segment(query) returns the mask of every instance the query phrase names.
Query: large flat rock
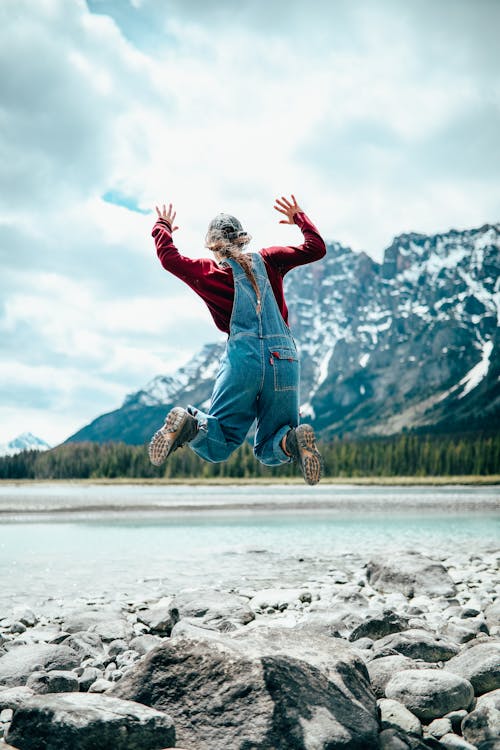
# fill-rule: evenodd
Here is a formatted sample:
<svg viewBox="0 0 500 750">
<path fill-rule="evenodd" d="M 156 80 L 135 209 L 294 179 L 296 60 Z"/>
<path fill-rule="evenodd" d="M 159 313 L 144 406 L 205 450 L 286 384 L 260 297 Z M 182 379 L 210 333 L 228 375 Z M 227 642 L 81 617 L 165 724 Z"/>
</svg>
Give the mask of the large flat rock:
<svg viewBox="0 0 500 750">
<path fill-rule="evenodd" d="M 315 638 L 308 641 L 290 631 L 259 628 L 239 640 L 220 637 L 196 641 L 184 638 L 171 639 L 151 651 L 106 694 L 137 701 L 166 711 L 174 718 L 179 745 L 210 750 L 227 747 L 233 750 L 319 750 L 370 750 L 378 747 L 378 724 L 376 703 L 363 661 L 347 644 L 327 638 Z"/>
<path fill-rule="evenodd" d="M 48 644 L 18 645 L 0 657 L 0 686 L 9 687 L 25 685 L 30 674 L 38 669 L 42 669 L 47 671 L 55 669 L 71 669 L 79 665 L 80 661 L 77 652 L 68 646 Z"/>
<path fill-rule="evenodd" d="M 372 559 L 367 565 L 367 578 L 370 584 L 377 590 L 383 592 L 390 592 L 399 591 L 409 598 L 422 594 L 434 597 L 450 597 L 456 595 L 456 586 L 446 570 L 442 564 L 427 557 L 418 552 L 405 552 L 396 554 L 390 557 L 380 557 Z"/>
<path fill-rule="evenodd" d="M 23 750 L 92 750 L 154 750 L 175 746 L 175 731 L 171 718 L 166 714 L 143 705 L 104 695 L 85 693 L 59 693 L 48 695 L 34 696 L 15 712 L 6 738 L 8 742 Z"/>
</svg>

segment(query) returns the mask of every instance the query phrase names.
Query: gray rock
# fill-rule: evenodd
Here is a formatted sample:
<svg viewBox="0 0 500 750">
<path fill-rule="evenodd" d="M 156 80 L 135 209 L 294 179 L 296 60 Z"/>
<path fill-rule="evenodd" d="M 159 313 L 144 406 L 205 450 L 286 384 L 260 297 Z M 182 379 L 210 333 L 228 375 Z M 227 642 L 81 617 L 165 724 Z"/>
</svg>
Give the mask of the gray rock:
<svg viewBox="0 0 500 750">
<path fill-rule="evenodd" d="M 407 657 L 399 655 L 389 656 L 378 658 L 368 662 L 367 667 L 373 691 L 377 698 L 384 698 L 386 685 L 396 673 L 405 670 L 419 668 L 417 662 Z"/>
<path fill-rule="evenodd" d="M 70 611 L 66 615 L 62 624 L 62 628 L 69 633 L 75 633 L 88 630 L 100 622 L 111 621 L 116 620 L 117 617 L 121 617 L 121 607 L 103 607 L 95 608 L 85 607 L 87 608 Z"/>
<path fill-rule="evenodd" d="M 108 653 L 109 657 L 113 658 L 129 649 L 128 643 L 124 640 L 120 639 L 116 639 L 118 640 L 111 641 L 108 646 Z"/>
<path fill-rule="evenodd" d="M 450 597 L 456 595 L 456 586 L 443 565 L 417 552 L 408 552 L 371 560 L 367 567 L 367 581 L 378 591 L 385 592 L 400 591 L 407 597 L 412 598 L 418 594 L 426 594 L 430 596 Z"/>
<path fill-rule="evenodd" d="M 464 738 L 469 742 L 478 746 L 482 743 L 488 740 L 492 740 L 500 737 L 500 711 L 492 707 L 483 705 L 482 707 L 476 709 L 470 713 L 463 719 L 461 727 Z"/>
<path fill-rule="evenodd" d="M 443 717 L 450 720 L 452 727 L 452 731 L 456 733 L 460 733 L 461 729 L 461 723 L 463 719 L 467 714 L 467 710 L 463 709 L 453 711 L 449 712 Z"/>
<path fill-rule="evenodd" d="M 89 691 L 90 687 L 94 683 L 103 676 L 103 671 L 95 667 L 84 667 L 80 675 L 78 676 L 79 690 L 81 692 L 85 692 Z"/>
<path fill-rule="evenodd" d="M 10 708 L 5 708 L 1 710 L 0 711 L 0 723 L 6 723 L 11 721 L 13 714 L 13 710 Z"/>
<path fill-rule="evenodd" d="M 71 669 L 79 664 L 78 654 L 72 649 L 64 645 L 42 644 L 24 645 L 19 646 L 0 657 L 0 684 L 6 686 L 24 685 L 30 674 L 37 669 L 48 671 L 52 669 Z"/>
<path fill-rule="evenodd" d="M 14 622 L 13 622 L 9 629 L 9 632 L 13 634 L 19 634 L 23 633 L 27 630 L 26 626 L 22 623 L 18 621 Z"/>
<path fill-rule="evenodd" d="M 116 683 L 110 680 L 103 678 L 99 678 L 93 682 L 90 686 L 88 690 L 89 693 L 103 693 L 113 687 Z"/>
<path fill-rule="evenodd" d="M 380 717 L 382 730 L 390 727 L 395 726 L 406 732 L 411 732 L 417 735 L 422 735 L 422 728 L 420 720 L 401 703 L 398 701 L 383 698 L 377 701 L 380 711 Z"/>
<path fill-rule="evenodd" d="M 104 620 L 96 623 L 89 628 L 89 633 L 95 633 L 105 642 L 110 642 L 123 639 L 129 640 L 133 637 L 134 633 L 132 625 L 123 618 L 114 618 L 116 619 Z"/>
<path fill-rule="evenodd" d="M 261 632 L 256 631 L 239 640 L 222 637 L 196 642 L 185 639 L 171 639 L 150 652 L 108 693 L 158 707 L 170 713 L 174 718 L 179 744 L 205 749 L 267 747 L 276 750 L 311 748 L 324 749 L 344 746 L 375 748 L 378 728 L 376 705 L 364 663 L 351 647 L 327 638 L 307 640 L 290 631 L 284 632 L 274 628 Z"/>
<path fill-rule="evenodd" d="M 440 745 L 448 750 L 477 750 L 476 746 L 471 744 L 461 737 L 454 734 L 449 733 L 440 738 Z"/>
<path fill-rule="evenodd" d="M 81 659 L 87 658 L 89 657 L 102 659 L 105 653 L 105 647 L 99 635 L 95 632 L 79 631 L 68 636 L 62 641 L 63 645 L 68 646 L 78 653 Z"/>
<path fill-rule="evenodd" d="M 500 621 L 500 597 L 498 597 L 495 602 L 486 607 L 484 614 L 487 624 L 491 626 L 497 626 Z"/>
<path fill-rule="evenodd" d="M 180 619 L 179 611 L 175 600 L 171 597 L 164 597 L 147 609 L 138 611 L 137 616 L 138 620 L 148 626 L 151 632 L 162 635 L 169 636 L 174 626 Z"/>
<path fill-rule="evenodd" d="M 153 750 L 175 746 L 175 731 L 171 718 L 164 713 L 145 706 L 103 695 L 84 693 L 62 693 L 54 695 L 35 696 L 15 712 L 7 734 L 7 741 L 25 750 L 58 750 L 63 747 L 75 750 L 131 750 Z"/>
<path fill-rule="evenodd" d="M 376 641 L 373 647 L 373 655 L 387 651 L 396 652 L 413 659 L 420 659 L 429 662 L 445 661 L 458 654 L 459 650 L 458 646 L 447 639 L 440 637 L 426 630 L 416 629 L 410 629 L 400 633 L 395 633 L 384 637 Z"/>
<path fill-rule="evenodd" d="M 349 636 L 349 641 L 355 641 L 363 637 L 367 637 L 376 640 L 393 633 L 399 632 L 408 628 L 408 619 L 400 616 L 394 612 L 390 611 L 385 611 L 381 617 L 373 617 L 366 620 L 354 629 Z"/>
<path fill-rule="evenodd" d="M 32 627 L 36 625 L 39 620 L 36 614 L 31 609 L 24 607 L 16 608 L 13 613 L 13 618 L 19 621 L 27 627 Z"/>
<path fill-rule="evenodd" d="M 159 645 L 162 641 L 161 637 L 149 634 L 145 634 L 134 637 L 130 642 L 130 648 L 136 650 L 141 656 L 147 653 L 155 647 Z"/>
<path fill-rule="evenodd" d="M 481 618 L 464 620 L 457 618 L 451 618 L 441 629 L 442 634 L 459 644 L 466 643 L 476 638 L 479 633 L 489 633 L 486 623 Z"/>
<path fill-rule="evenodd" d="M 238 595 L 211 591 L 207 592 L 199 591 L 180 595 L 175 598 L 179 612 L 180 618 L 199 618 L 205 627 L 209 627 L 223 631 L 227 629 L 225 624 L 230 623 L 239 627 L 247 624 L 255 619 L 255 614 L 250 607 L 247 599 Z"/>
<path fill-rule="evenodd" d="M 496 709 L 500 711 L 500 689 L 496 689 L 487 693 L 485 693 L 478 698 L 476 704 L 476 708 L 480 708 L 484 706 L 488 706 Z"/>
<path fill-rule="evenodd" d="M 463 677 L 472 682 L 476 696 L 500 688 L 500 642 L 488 641 L 472 646 L 449 660 L 447 664 L 447 670 Z"/>
<path fill-rule="evenodd" d="M 312 600 L 311 594 L 309 590 L 301 588 L 290 588 L 286 589 L 280 588 L 266 589 L 256 592 L 250 602 L 251 609 L 255 611 L 271 609 L 282 611 L 286 609 L 292 604 Z"/>
<path fill-rule="evenodd" d="M 400 672 L 393 677 L 386 686 L 386 697 L 398 700 L 423 721 L 427 722 L 443 716 L 450 711 L 469 707 L 474 696 L 472 685 L 466 680 L 452 673 L 442 670 L 408 670 Z"/>
<path fill-rule="evenodd" d="M 15 710 L 26 702 L 29 698 L 33 696 L 33 690 L 24 686 L 14 687 L 0 690 L 0 710 L 7 708 Z"/>
<path fill-rule="evenodd" d="M 78 678 L 74 672 L 63 670 L 51 670 L 47 672 L 33 672 L 27 679 L 26 686 L 34 691 L 34 693 L 41 694 L 61 692 L 75 692 L 79 691 L 79 685 Z"/>
<path fill-rule="evenodd" d="M 426 733 L 438 739 L 447 734 L 452 732 L 452 724 L 449 718 L 440 718 L 432 721 L 426 728 Z"/>
<path fill-rule="evenodd" d="M 379 750 L 429 750 L 432 746 L 417 736 L 409 734 L 392 726 L 391 728 L 383 729 L 379 735 Z M 344 746 L 338 745 L 339 749 Z M 365 750 L 364 747 L 359 750 Z"/>
</svg>

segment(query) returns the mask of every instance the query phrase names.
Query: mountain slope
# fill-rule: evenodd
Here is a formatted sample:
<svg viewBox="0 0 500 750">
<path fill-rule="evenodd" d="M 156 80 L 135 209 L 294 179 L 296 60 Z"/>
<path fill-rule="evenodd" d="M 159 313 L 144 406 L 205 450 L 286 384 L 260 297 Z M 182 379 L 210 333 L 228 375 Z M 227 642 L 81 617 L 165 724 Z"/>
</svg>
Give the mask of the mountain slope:
<svg viewBox="0 0 500 750">
<path fill-rule="evenodd" d="M 301 392 L 302 413 L 326 439 L 335 435 L 387 435 L 407 429 L 442 430 L 497 430 L 500 410 L 500 338 L 498 332 L 500 304 L 500 223 L 473 229 L 428 236 L 414 233 L 399 235 L 386 250 L 382 264 L 335 242 L 329 243 L 327 256 L 320 262 L 295 269 L 284 280 L 290 315 L 290 325 L 301 350 L 302 381 Z M 161 422 L 167 409 L 174 403 L 207 406 L 224 343 L 207 344 L 188 365 L 172 376 L 158 376 L 141 390 L 128 397 L 120 409 L 100 417 L 69 440 L 124 440 L 131 443 L 146 441 Z"/>
</svg>

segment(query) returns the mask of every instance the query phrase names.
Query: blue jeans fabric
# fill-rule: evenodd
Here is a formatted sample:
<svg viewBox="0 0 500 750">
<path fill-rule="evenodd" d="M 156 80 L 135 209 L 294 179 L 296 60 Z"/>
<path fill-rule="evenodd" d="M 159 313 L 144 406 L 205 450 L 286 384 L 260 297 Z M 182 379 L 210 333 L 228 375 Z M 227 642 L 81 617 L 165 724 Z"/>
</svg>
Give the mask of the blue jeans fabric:
<svg viewBox="0 0 500 750">
<path fill-rule="evenodd" d="M 216 379 L 208 412 L 204 412 L 190 405 L 187 410 L 196 418 L 199 428 L 198 434 L 189 444 L 192 450 L 203 459 L 212 462 L 222 462 L 244 441 L 253 422 L 257 420 L 253 452 L 261 463 L 271 466 L 289 462 L 291 458 L 281 449 L 280 442 L 289 429 L 299 424 L 299 362 L 295 343 L 278 307 L 267 274 L 264 262 L 259 254 L 252 254 L 253 268 L 261 299 L 261 311 L 257 310 L 256 294 L 240 265 L 232 259 L 227 260 L 233 271 L 235 293 L 228 340 Z"/>
</svg>

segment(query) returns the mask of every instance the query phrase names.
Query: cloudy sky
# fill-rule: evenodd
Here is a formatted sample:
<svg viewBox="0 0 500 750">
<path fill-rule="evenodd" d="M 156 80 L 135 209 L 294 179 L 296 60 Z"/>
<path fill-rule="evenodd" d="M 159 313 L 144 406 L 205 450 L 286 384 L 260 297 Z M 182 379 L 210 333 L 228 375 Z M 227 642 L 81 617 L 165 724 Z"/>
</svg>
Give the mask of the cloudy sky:
<svg viewBox="0 0 500 750">
<path fill-rule="evenodd" d="M 219 210 L 237 214 L 254 237 L 253 248 L 301 241 L 297 228 L 280 225 L 272 208 L 274 196 L 294 192 L 327 239 L 336 239 L 379 260 L 394 235 L 407 231 L 432 232 L 499 221 L 500 191 L 498 29 L 500 25 L 500 3 L 495 0 L 89 0 L 0 0 L 0 250 L 1 254 L 0 341 L 0 443 L 29 430 L 55 445 L 102 413 L 118 407 L 127 393 L 137 390 L 157 374 L 175 371 L 204 343 L 219 337 L 203 304 L 159 266 L 150 235 L 154 203 L 173 200 L 178 212 L 177 244 L 185 254 L 202 255 L 205 226 Z"/>
</svg>

